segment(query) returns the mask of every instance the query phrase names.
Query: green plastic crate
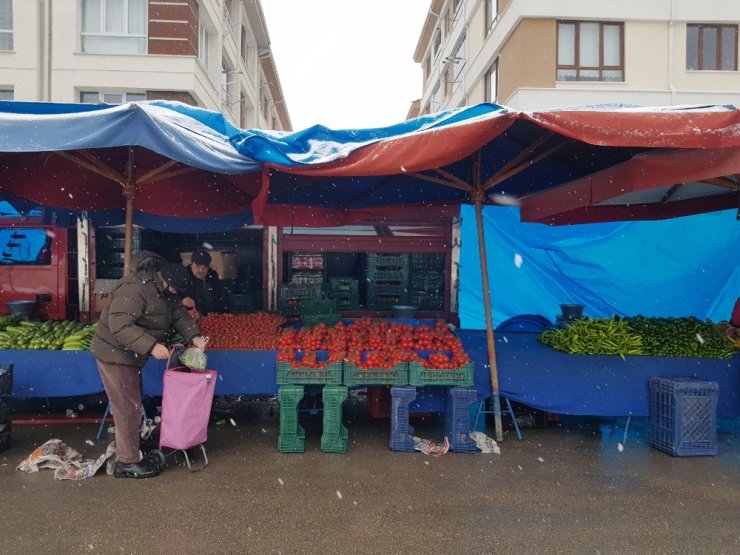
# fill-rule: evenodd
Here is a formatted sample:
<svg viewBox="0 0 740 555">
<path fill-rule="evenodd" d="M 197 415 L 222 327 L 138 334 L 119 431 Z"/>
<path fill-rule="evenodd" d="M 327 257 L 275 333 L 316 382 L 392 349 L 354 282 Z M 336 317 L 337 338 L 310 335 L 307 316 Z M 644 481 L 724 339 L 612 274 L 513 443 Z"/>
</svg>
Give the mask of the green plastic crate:
<svg viewBox="0 0 740 555">
<path fill-rule="evenodd" d="M 337 384 L 342 384 L 343 368 L 343 362 L 332 362 L 323 368 L 301 367 L 294 366 L 289 362 L 277 361 L 277 385 L 284 385 Z"/>
<path fill-rule="evenodd" d="M 281 453 L 288 453 L 303 452 L 305 443 L 305 431 L 298 421 L 298 405 L 305 394 L 303 386 L 287 385 L 279 388 L 278 395 L 278 400 L 280 404 L 280 432 L 278 440 L 278 447 Z"/>
<path fill-rule="evenodd" d="M 472 362 L 463 365 L 455 369 L 431 369 L 424 367 L 421 363 L 411 362 L 409 365 L 409 385 L 416 386 L 448 386 L 469 387 L 473 386 L 474 366 Z"/>
<path fill-rule="evenodd" d="M 301 300 L 299 304 L 300 312 L 302 317 L 317 315 L 325 315 L 337 312 L 336 311 L 336 301 L 333 299 L 315 299 L 311 300 Z"/>
<path fill-rule="evenodd" d="M 408 384 L 408 362 L 403 362 L 398 364 L 392 368 L 388 369 L 380 368 L 362 368 L 352 363 L 344 362 L 344 376 L 343 383 L 348 386 L 365 385 L 404 385 Z"/>
<path fill-rule="evenodd" d="M 333 326 L 338 323 L 341 319 L 341 314 L 334 312 L 336 313 L 322 314 L 306 315 L 301 317 L 301 320 L 304 327 L 308 327 L 315 326 L 322 323 L 328 326 Z"/>
<path fill-rule="evenodd" d="M 348 389 L 346 385 L 328 385 L 323 388 L 322 396 L 323 408 L 323 427 L 321 439 L 321 449 L 323 452 L 340 453 L 346 453 L 348 440 L 348 431 L 342 422 L 342 404 L 347 397 L 348 393 Z"/>
</svg>

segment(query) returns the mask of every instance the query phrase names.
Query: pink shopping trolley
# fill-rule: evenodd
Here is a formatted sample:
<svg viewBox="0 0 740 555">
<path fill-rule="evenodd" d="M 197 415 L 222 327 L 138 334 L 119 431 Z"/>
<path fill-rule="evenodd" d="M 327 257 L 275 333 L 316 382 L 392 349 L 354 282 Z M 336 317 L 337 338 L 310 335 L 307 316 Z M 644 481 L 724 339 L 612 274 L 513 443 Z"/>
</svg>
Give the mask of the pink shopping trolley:
<svg viewBox="0 0 740 555">
<path fill-rule="evenodd" d="M 172 366 L 172 361 L 178 357 L 170 355 L 164 372 L 162 406 L 160 429 L 160 447 L 162 459 L 179 451 L 183 453 L 189 470 L 193 472 L 201 470 L 209 464 L 204 444 L 207 440 L 207 432 L 217 376 L 214 370 L 192 371 L 183 366 Z M 200 446 L 204 459 L 203 466 L 193 469 L 187 450 Z M 164 454 L 164 448 L 173 449 L 170 453 Z"/>
</svg>

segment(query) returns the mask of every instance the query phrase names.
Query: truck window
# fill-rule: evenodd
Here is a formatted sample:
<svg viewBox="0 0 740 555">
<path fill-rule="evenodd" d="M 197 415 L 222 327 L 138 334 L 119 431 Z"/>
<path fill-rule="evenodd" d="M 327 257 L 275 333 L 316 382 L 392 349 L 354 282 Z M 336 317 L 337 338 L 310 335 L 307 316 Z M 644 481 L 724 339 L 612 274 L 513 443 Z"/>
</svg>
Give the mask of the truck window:
<svg viewBox="0 0 740 555">
<path fill-rule="evenodd" d="M 49 265 L 51 261 L 51 246 L 52 238 L 44 228 L 1 228 L 0 233 L 0 265 Z"/>
</svg>

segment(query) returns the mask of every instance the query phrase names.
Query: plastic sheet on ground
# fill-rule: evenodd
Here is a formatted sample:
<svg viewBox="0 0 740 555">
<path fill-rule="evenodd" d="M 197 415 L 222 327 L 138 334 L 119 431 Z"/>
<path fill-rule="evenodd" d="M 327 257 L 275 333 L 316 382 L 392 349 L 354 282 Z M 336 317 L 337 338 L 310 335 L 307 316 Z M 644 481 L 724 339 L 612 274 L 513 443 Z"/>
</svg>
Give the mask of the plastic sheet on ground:
<svg viewBox="0 0 740 555">
<path fill-rule="evenodd" d="M 446 435 L 441 445 L 440 445 L 430 440 L 428 440 L 414 436 L 413 438 L 414 444 L 414 449 L 427 455 L 431 454 L 435 456 L 445 455 L 449 449 L 449 441 Z"/>
<path fill-rule="evenodd" d="M 476 431 L 469 432 L 469 437 L 475 442 L 478 449 L 480 449 L 482 453 L 488 453 L 501 454 L 500 449 L 496 441 L 482 432 Z"/>
<path fill-rule="evenodd" d="M 61 439 L 51 439 L 35 449 L 31 454 L 18 465 L 17 470 L 25 472 L 37 472 L 42 469 L 49 468 L 54 470 L 54 478 L 58 480 L 81 480 L 93 476 L 106 461 L 114 455 L 115 451 L 114 443 L 109 444 L 105 452 L 95 459 L 82 460 L 82 455 L 73 448 L 67 445 Z"/>
</svg>

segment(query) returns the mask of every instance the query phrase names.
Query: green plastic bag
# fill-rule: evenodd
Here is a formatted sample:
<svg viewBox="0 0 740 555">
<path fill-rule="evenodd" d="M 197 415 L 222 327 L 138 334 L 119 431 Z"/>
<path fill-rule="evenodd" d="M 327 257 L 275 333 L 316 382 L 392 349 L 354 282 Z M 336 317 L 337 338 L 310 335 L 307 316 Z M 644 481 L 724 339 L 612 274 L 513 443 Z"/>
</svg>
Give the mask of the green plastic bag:
<svg viewBox="0 0 740 555">
<path fill-rule="evenodd" d="M 205 371 L 207 364 L 207 357 L 205 353 L 202 349 L 196 347 L 192 347 L 186 349 L 179 357 L 181 363 L 192 370 L 199 371 Z"/>
</svg>

